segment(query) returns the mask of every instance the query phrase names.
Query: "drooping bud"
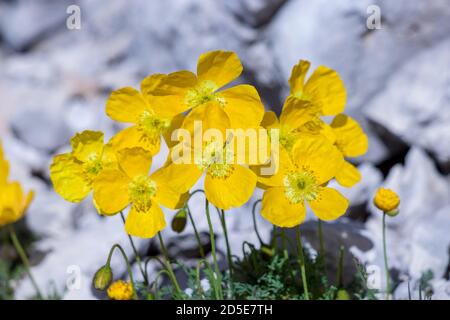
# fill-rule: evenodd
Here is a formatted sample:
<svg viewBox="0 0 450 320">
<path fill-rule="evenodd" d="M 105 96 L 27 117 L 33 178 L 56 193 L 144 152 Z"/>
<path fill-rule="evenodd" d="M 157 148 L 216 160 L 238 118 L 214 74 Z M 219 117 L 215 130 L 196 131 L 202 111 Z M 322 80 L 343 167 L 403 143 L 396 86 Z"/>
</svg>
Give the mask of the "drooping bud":
<svg viewBox="0 0 450 320">
<path fill-rule="evenodd" d="M 187 222 L 187 216 L 186 209 L 184 208 L 180 210 L 179 210 L 174 217 L 171 224 L 172 228 L 175 232 L 179 233 L 183 232 L 186 226 Z"/>
<path fill-rule="evenodd" d="M 96 272 L 93 281 L 93 285 L 95 289 L 100 290 L 106 290 L 111 283 L 113 278 L 113 275 L 112 270 L 109 265 L 104 265 Z"/>
</svg>

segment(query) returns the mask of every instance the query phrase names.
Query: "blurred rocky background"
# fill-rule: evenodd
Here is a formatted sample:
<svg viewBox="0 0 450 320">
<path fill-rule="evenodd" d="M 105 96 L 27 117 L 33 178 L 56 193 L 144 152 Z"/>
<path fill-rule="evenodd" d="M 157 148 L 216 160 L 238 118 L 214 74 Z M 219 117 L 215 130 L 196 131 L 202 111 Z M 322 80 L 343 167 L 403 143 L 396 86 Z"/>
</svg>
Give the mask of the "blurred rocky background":
<svg viewBox="0 0 450 320">
<path fill-rule="evenodd" d="M 431 283 L 434 299 L 450 299 L 449 264 L 450 254 L 450 4 L 448 0 L 419 1 L 231 0 L 171 0 L 165 1 L 123 0 L 0 0 L 0 135 L 12 167 L 12 176 L 37 192 L 25 222 L 37 239 L 31 249 L 34 274 L 45 292 L 55 290 L 65 299 L 93 299 L 102 297 L 91 289 L 91 276 L 104 263 L 111 244 L 121 243 L 132 256 L 120 217 L 104 218 L 98 216 L 89 201 L 77 205 L 67 203 L 52 191 L 48 170 L 52 155 L 68 149 L 69 138 L 76 132 L 86 129 L 103 130 L 108 137 L 120 128 L 104 115 L 104 106 L 110 91 L 125 86 L 137 86 L 142 78 L 152 73 L 195 68 L 198 55 L 208 50 L 223 49 L 236 51 L 243 61 L 245 72 L 240 81 L 257 85 L 267 109 L 279 111 L 288 88 L 287 82 L 292 66 L 301 58 L 310 60 L 314 67 L 322 64 L 339 71 L 346 85 L 348 99 L 347 112 L 362 122 L 370 138 L 369 152 L 357 162 L 364 178 L 354 189 L 342 191 L 353 201 L 347 217 L 327 226 L 327 250 L 336 254 L 338 243 L 371 267 L 377 280 L 383 281 L 381 241 L 381 216 L 370 203 L 376 187 L 383 185 L 396 189 L 402 199 L 400 215 L 388 221 L 388 244 L 393 277 L 401 283 L 395 291 L 396 298 L 407 298 L 407 282 L 413 286 L 424 272 L 431 271 L 434 277 Z M 246 207 L 227 212 L 232 249 L 240 256 L 242 240 L 257 243 L 251 217 L 251 205 L 262 194 L 258 192 Z M 192 228 L 179 237 L 167 228 L 164 233 L 172 254 L 189 261 L 197 257 Z M 200 231 L 207 231 L 201 195 L 196 195 L 190 204 Z M 76 4 L 81 9 L 81 30 L 69 30 L 66 24 L 68 6 Z M 377 5 L 381 10 L 381 29 L 368 29 L 366 25 L 369 5 Z M 15 283 L 16 298 L 28 298 L 34 292 L 27 279 Z M 138 240 L 140 253 L 147 256 L 159 248 L 155 244 Z M 270 238 L 271 226 L 257 216 L 260 232 L 265 242 Z M 312 247 L 317 242 L 312 221 L 305 225 L 305 234 Z M 118 256 L 112 260 L 117 277 L 125 275 L 124 265 Z M 218 220 L 214 215 L 219 247 L 223 251 L 225 246 Z M 164 162 L 164 150 L 154 162 Z M 157 266 L 149 264 L 149 274 Z"/>
</svg>

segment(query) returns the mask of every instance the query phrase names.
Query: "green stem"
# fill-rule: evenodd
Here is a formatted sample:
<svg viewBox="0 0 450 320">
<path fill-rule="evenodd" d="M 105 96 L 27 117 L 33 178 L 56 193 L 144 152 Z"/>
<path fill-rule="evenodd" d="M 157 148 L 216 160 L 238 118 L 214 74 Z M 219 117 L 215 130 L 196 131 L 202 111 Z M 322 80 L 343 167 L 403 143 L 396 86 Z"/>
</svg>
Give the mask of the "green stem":
<svg viewBox="0 0 450 320">
<path fill-rule="evenodd" d="M 390 276 L 389 271 L 387 254 L 386 237 L 386 222 L 385 224 L 386 213 L 383 213 L 382 223 L 383 225 L 382 238 L 383 236 L 383 249 L 384 259 L 384 263 L 386 278 L 386 298 L 389 299 L 390 293 Z"/>
<path fill-rule="evenodd" d="M 344 258 L 344 246 L 341 245 L 339 248 L 339 256 L 337 272 L 336 278 L 337 284 L 337 288 L 339 289 L 343 287 L 343 276 Z"/>
<path fill-rule="evenodd" d="M 287 241 L 286 234 L 284 228 L 282 228 L 280 229 L 282 241 L 282 247 L 284 258 L 286 259 L 288 258 Z"/>
<path fill-rule="evenodd" d="M 306 274 L 305 261 L 303 252 L 303 248 L 301 236 L 300 231 L 300 226 L 297 226 L 296 231 L 297 244 L 299 260 L 300 267 L 303 286 L 305 299 L 309 301 L 309 295 L 307 281 Z"/>
<path fill-rule="evenodd" d="M 144 284 L 147 285 L 149 284 L 148 279 L 146 273 L 143 268 L 142 266 L 142 262 L 139 254 L 132 238 L 128 233 L 127 235 L 128 237 L 137 263 L 144 280 Z M 120 213 L 123 223 L 125 224 L 125 218 L 122 211 Z"/>
<path fill-rule="evenodd" d="M 256 215 L 255 213 L 257 204 L 261 202 L 262 202 L 262 200 L 258 200 L 253 204 L 252 213 L 253 223 L 255 232 L 260 243 L 260 245 L 263 245 L 263 242 L 261 236 L 260 236 L 256 221 Z"/>
<path fill-rule="evenodd" d="M 114 244 L 111 248 L 107 259 L 106 266 L 110 266 L 110 264 L 114 250 L 117 248 L 121 253 L 126 263 L 127 267 L 127 271 L 130 278 L 130 282 L 133 289 L 134 294 L 136 297 L 136 292 L 134 283 L 134 279 L 131 267 L 131 265 L 127 256 L 123 248 L 118 244 Z"/>
<path fill-rule="evenodd" d="M 227 256 L 229 272 L 229 296 L 231 297 L 233 291 L 232 290 L 232 285 L 233 267 L 233 263 L 232 258 L 231 249 L 229 241 L 227 228 L 224 210 L 221 210 L 221 215 L 220 215 L 222 227 L 223 228 L 226 245 L 227 251 Z"/>
<path fill-rule="evenodd" d="M 319 218 L 318 220 L 318 228 L 319 246 L 319 253 L 323 263 L 325 262 L 325 255 L 324 244 L 323 231 L 323 227 L 322 222 Z"/>
<path fill-rule="evenodd" d="M 181 289 L 179 285 L 173 270 L 169 259 L 167 250 L 164 244 L 162 236 L 160 232 L 158 232 L 158 236 L 162 252 L 165 259 L 165 264 L 170 277 L 173 284 L 177 293 L 181 295 Z"/>
<path fill-rule="evenodd" d="M 15 231 L 13 226 L 10 226 L 9 230 L 11 239 L 14 246 L 21 259 L 23 264 L 35 290 L 37 295 L 38 299 L 43 300 L 43 296 L 36 281 L 31 273 L 30 264 L 24 249 L 23 248 L 18 239 Z"/>
<path fill-rule="evenodd" d="M 208 224 L 210 236 L 211 246 L 211 251 L 215 268 L 215 277 L 214 277 L 216 284 L 215 284 L 218 296 L 218 299 L 222 300 L 223 299 L 223 295 L 221 285 L 221 277 L 220 270 L 218 265 L 216 253 L 215 238 L 214 232 L 211 220 L 209 209 L 209 203 L 207 199 L 205 199 L 205 208 Z"/>
<path fill-rule="evenodd" d="M 199 247 L 199 251 L 202 259 L 205 259 L 205 254 L 203 246 L 197 229 L 193 218 L 190 210 L 188 206 L 186 205 L 187 210 L 189 219 L 193 227 L 194 232 L 195 236 L 197 242 Z"/>
</svg>

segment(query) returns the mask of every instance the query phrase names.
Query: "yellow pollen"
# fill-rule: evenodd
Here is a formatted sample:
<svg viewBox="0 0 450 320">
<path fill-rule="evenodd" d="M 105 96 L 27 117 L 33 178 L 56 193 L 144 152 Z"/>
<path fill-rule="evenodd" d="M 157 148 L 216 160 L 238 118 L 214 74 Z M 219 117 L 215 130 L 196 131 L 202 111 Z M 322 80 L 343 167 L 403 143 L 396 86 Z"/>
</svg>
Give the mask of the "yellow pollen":
<svg viewBox="0 0 450 320">
<path fill-rule="evenodd" d="M 285 176 L 283 182 L 285 189 L 285 195 L 290 202 L 296 204 L 305 201 L 311 201 L 317 199 L 321 187 L 318 183 L 316 178 L 313 172 L 306 169 L 305 170 L 292 172 Z"/>
<path fill-rule="evenodd" d="M 232 174 L 234 170 L 234 167 L 230 164 L 220 164 L 214 163 L 209 166 L 207 173 L 208 174 L 213 178 L 226 178 Z"/>
<path fill-rule="evenodd" d="M 138 126 L 139 130 L 146 136 L 150 138 L 155 136 L 159 137 L 159 133 L 160 133 L 170 127 L 170 120 L 161 118 L 149 111 L 144 111 L 141 115 L 139 119 Z"/>
<path fill-rule="evenodd" d="M 279 142 L 287 151 L 291 151 L 297 139 L 297 134 L 296 132 L 291 130 L 285 126 L 282 126 L 280 130 Z"/>
<path fill-rule="evenodd" d="M 103 164 L 100 158 L 96 155 L 92 155 L 87 161 L 83 163 L 84 172 L 85 172 L 87 180 L 88 180 L 90 184 L 94 178 L 98 175 L 103 168 Z"/>
<path fill-rule="evenodd" d="M 185 97 L 185 102 L 190 108 L 194 108 L 210 101 L 215 100 L 222 106 L 225 104 L 225 99 L 215 92 L 219 87 L 213 82 L 208 80 L 204 81 L 194 88 L 190 89 L 187 93 Z"/>
<path fill-rule="evenodd" d="M 130 182 L 128 186 L 128 190 L 130 201 L 137 210 L 145 212 L 149 210 L 151 206 L 152 199 L 156 192 L 157 186 L 155 182 L 146 176 L 137 176 Z"/>
</svg>

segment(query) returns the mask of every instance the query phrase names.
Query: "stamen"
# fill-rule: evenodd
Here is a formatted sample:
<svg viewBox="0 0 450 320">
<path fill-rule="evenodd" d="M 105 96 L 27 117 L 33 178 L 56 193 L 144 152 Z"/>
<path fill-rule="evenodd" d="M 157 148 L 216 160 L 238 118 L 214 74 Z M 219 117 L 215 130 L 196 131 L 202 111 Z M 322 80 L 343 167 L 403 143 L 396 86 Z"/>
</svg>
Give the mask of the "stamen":
<svg viewBox="0 0 450 320">
<path fill-rule="evenodd" d="M 285 189 L 285 194 L 288 200 L 292 203 L 297 204 L 304 201 L 311 201 L 317 199 L 321 187 L 318 183 L 314 173 L 310 170 L 303 167 L 301 171 L 295 171 L 290 173 L 285 176 L 283 181 Z"/>
<path fill-rule="evenodd" d="M 132 180 L 129 184 L 128 189 L 130 200 L 135 208 L 139 211 L 145 212 L 149 210 L 151 206 L 151 201 L 157 190 L 157 186 L 155 182 L 146 176 L 138 176 Z"/>
<path fill-rule="evenodd" d="M 210 101 L 215 100 L 222 106 L 225 104 L 225 99 L 215 92 L 219 87 L 213 82 L 208 80 L 202 82 L 196 87 L 189 90 L 188 91 L 185 97 L 185 102 L 190 108 L 194 108 Z"/>
<path fill-rule="evenodd" d="M 159 134 L 170 126 L 170 120 L 161 118 L 155 114 L 149 111 L 144 111 L 141 115 L 139 119 L 138 126 L 139 130 L 148 138 L 158 137 L 159 139 Z"/>
</svg>

